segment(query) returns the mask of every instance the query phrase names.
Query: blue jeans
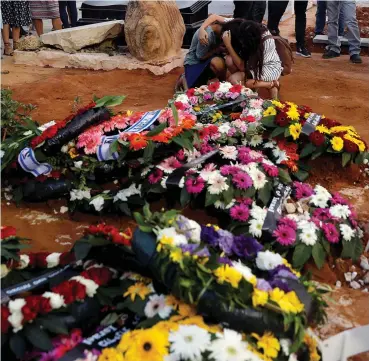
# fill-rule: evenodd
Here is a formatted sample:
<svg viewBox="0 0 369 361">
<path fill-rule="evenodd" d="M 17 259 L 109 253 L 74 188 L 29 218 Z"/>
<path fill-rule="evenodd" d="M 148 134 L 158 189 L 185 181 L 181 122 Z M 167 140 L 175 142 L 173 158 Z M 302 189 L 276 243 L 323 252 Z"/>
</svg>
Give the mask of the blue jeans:
<svg viewBox="0 0 369 361">
<path fill-rule="evenodd" d="M 327 5 L 327 1 L 319 0 L 317 2 L 316 21 L 315 32 L 316 34 L 323 33 L 324 28 L 326 23 Z M 343 12 L 343 8 L 341 6 L 339 17 L 339 33 L 338 31 L 339 36 L 343 36 L 344 32 L 345 21 Z"/>
</svg>

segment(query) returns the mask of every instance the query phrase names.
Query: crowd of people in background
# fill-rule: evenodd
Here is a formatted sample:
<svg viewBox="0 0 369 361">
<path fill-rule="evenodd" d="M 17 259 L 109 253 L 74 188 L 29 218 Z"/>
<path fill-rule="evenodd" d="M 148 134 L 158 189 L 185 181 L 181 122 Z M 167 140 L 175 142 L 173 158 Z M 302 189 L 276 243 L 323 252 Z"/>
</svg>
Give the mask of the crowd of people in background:
<svg viewBox="0 0 369 361">
<path fill-rule="evenodd" d="M 4 55 L 12 55 L 17 46 L 20 36 L 23 27 L 30 27 L 33 25 L 38 35 L 42 35 L 44 31 L 43 24 L 43 20 L 51 20 L 54 31 L 59 29 L 73 27 L 77 25 L 77 10 L 76 1 L 60 1 L 56 0 L 42 1 L 23 1 L 1 0 L 0 4 L 2 25 L 2 34 L 4 45 Z M 13 44 L 10 43 L 10 35 L 12 36 Z"/>
</svg>

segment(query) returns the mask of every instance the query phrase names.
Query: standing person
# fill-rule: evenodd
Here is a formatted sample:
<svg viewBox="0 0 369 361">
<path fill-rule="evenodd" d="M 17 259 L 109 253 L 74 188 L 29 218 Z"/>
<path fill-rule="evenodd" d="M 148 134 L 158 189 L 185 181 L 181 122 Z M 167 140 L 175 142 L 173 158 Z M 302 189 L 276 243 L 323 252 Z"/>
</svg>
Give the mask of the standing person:
<svg viewBox="0 0 369 361">
<path fill-rule="evenodd" d="M 76 1 L 59 1 L 59 7 L 60 17 L 63 24 L 63 28 L 65 28 L 76 27 L 77 23 L 77 17 L 78 19 Z M 69 15 L 69 20 L 68 17 L 68 13 Z"/>
<path fill-rule="evenodd" d="M 13 48 L 15 49 L 17 48 L 17 42 L 19 41 L 21 28 L 23 26 L 29 26 L 32 22 L 30 13 L 29 2 L 27 1 L 15 1 L 3 0 L 0 2 L 1 10 L 1 14 L 3 26 L 2 31 L 2 35 L 4 43 L 4 54 L 9 56 L 13 55 Z M 13 47 L 10 43 L 10 29 L 12 29 L 13 43 Z"/>
<path fill-rule="evenodd" d="M 324 28 L 325 28 L 327 12 L 327 1 L 325 0 L 318 0 L 317 3 L 316 20 L 315 31 L 315 35 L 323 35 Z M 339 18 L 339 28 L 338 32 L 339 36 L 343 36 L 344 34 L 345 19 L 344 18 L 343 9 L 342 6 L 340 11 Z"/>
<path fill-rule="evenodd" d="M 261 23 L 264 17 L 265 12 L 266 8 L 266 1 L 259 0 L 261 1 L 234 1 L 234 7 L 235 5 L 234 14 L 234 18 L 242 18 L 246 20 L 252 20 Z"/>
<path fill-rule="evenodd" d="M 305 46 L 306 15 L 308 1 L 294 0 L 295 20 L 296 46 L 296 55 L 308 58 L 311 57 L 311 54 Z M 273 35 L 279 35 L 279 24 L 282 17 L 288 5 L 288 1 L 268 1 L 268 28 Z"/>
<path fill-rule="evenodd" d="M 62 29 L 62 24 L 60 18 L 58 0 L 40 1 L 36 1 L 32 0 L 30 3 L 31 14 L 36 30 L 36 31 L 39 36 L 43 34 L 43 19 L 51 19 L 52 21 L 53 29 L 58 30 Z"/>
<path fill-rule="evenodd" d="M 328 26 L 328 45 L 323 56 L 324 59 L 329 59 L 341 56 L 340 55 L 341 49 L 341 43 L 338 34 L 338 21 L 341 8 L 343 12 L 344 17 L 347 28 L 347 38 L 349 45 L 350 62 L 358 64 L 363 62 L 360 56 L 360 44 L 361 46 L 360 33 L 356 16 L 356 4 L 354 0 L 332 0 L 327 2 Z"/>
</svg>

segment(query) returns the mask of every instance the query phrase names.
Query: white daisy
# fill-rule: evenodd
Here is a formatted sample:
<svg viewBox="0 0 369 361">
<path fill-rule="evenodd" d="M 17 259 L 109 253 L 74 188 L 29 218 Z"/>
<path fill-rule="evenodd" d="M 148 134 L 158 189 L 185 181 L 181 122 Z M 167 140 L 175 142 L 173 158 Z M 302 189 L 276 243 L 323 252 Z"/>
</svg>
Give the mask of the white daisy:
<svg viewBox="0 0 369 361">
<path fill-rule="evenodd" d="M 189 99 L 187 95 L 185 94 L 181 94 L 177 96 L 176 101 L 179 102 L 185 103 L 185 104 L 189 102 Z"/>
<path fill-rule="evenodd" d="M 155 294 L 150 296 L 149 295 L 149 300 L 146 305 L 144 311 L 146 317 L 151 318 L 157 315 L 159 315 L 160 318 L 164 319 L 168 318 L 170 314 L 172 311 L 172 307 L 166 304 L 166 297 L 163 295 L 159 295 Z"/>
<path fill-rule="evenodd" d="M 317 241 L 317 235 L 315 231 L 313 231 L 306 229 L 307 230 L 303 230 L 299 235 L 299 239 L 301 240 L 301 242 L 309 246 L 313 246 Z"/>
<path fill-rule="evenodd" d="M 332 197 L 329 191 L 325 188 L 319 185 L 316 185 L 314 189 L 315 193 L 318 194 L 323 195 L 330 199 Z"/>
<path fill-rule="evenodd" d="M 233 261 L 232 263 L 232 267 L 238 271 L 240 273 L 241 273 L 246 280 L 250 280 L 254 276 L 251 269 L 245 265 L 240 261 Z"/>
<path fill-rule="evenodd" d="M 250 145 L 254 147 L 262 143 L 263 141 L 263 139 L 261 135 L 257 134 L 255 134 L 255 136 L 254 134 L 249 142 Z"/>
<path fill-rule="evenodd" d="M 81 169 L 82 167 L 83 161 L 75 161 L 74 163 L 74 167 L 78 169 Z"/>
<path fill-rule="evenodd" d="M 346 205 L 336 204 L 329 209 L 329 213 L 334 217 L 346 219 L 351 215 L 351 212 L 348 206 Z"/>
<path fill-rule="evenodd" d="M 255 237 L 261 237 L 262 233 L 262 229 L 264 221 L 262 221 L 259 219 L 253 219 L 249 221 L 249 232 Z"/>
<path fill-rule="evenodd" d="M 228 209 L 232 207 L 235 203 L 235 199 L 231 199 L 233 200 L 228 204 L 227 205 L 223 202 L 219 200 L 218 200 L 214 203 L 214 207 L 218 209 Z"/>
<path fill-rule="evenodd" d="M 272 152 L 274 157 L 276 158 L 276 163 L 279 164 L 284 161 L 288 160 L 289 158 L 284 150 L 282 150 L 278 147 L 275 147 Z"/>
<path fill-rule="evenodd" d="M 104 198 L 102 196 L 98 196 L 94 198 L 88 203 L 91 205 L 93 205 L 96 211 L 99 212 L 103 209 L 103 206 L 105 202 Z"/>
<path fill-rule="evenodd" d="M 331 197 L 327 197 L 327 195 L 323 193 L 317 193 L 310 198 L 310 202 L 309 203 L 319 208 L 325 208 L 328 206 L 328 202 L 330 198 Z"/>
<path fill-rule="evenodd" d="M 267 148 L 272 149 L 276 147 L 276 142 L 274 141 L 268 141 L 270 142 L 266 142 L 263 146 L 265 148 Z"/>
<path fill-rule="evenodd" d="M 254 188 L 256 189 L 260 189 L 264 187 L 267 182 L 267 181 L 266 177 L 264 173 L 258 170 L 255 170 L 250 173 L 249 174 L 252 179 Z"/>
<path fill-rule="evenodd" d="M 215 164 L 211 163 L 208 163 L 205 168 L 199 173 L 199 176 L 206 181 L 208 181 L 210 177 L 211 176 L 216 173 L 216 174 L 220 174 L 220 172 L 216 170 L 216 168 Z"/>
<path fill-rule="evenodd" d="M 222 155 L 224 159 L 228 159 L 235 160 L 237 159 L 237 156 L 238 152 L 236 147 L 234 146 L 225 146 L 219 148 Z"/>
<path fill-rule="evenodd" d="M 252 205 L 252 207 L 250 213 L 251 217 L 253 218 L 261 221 L 264 222 L 266 215 L 267 211 L 266 209 L 256 205 L 255 201 Z"/>
<path fill-rule="evenodd" d="M 339 225 L 341 233 L 341 234 L 344 240 L 349 241 L 351 241 L 352 237 L 355 235 L 355 231 L 349 226 L 345 224 L 341 224 Z"/>
<path fill-rule="evenodd" d="M 202 353 L 209 349 L 210 345 L 211 338 L 209 333 L 205 330 L 195 325 L 181 325 L 176 332 L 170 332 L 169 339 L 171 343 L 170 350 L 172 354 L 179 357 L 179 359 L 186 360 L 202 360 Z"/>
<path fill-rule="evenodd" d="M 208 188 L 208 192 L 211 194 L 220 194 L 224 191 L 226 191 L 229 187 L 230 186 L 226 183 L 227 179 L 228 178 L 223 177 L 220 173 L 217 172 L 213 174 L 208 178 L 208 184 L 210 185 Z"/>
<path fill-rule="evenodd" d="M 264 270 L 271 270 L 277 267 L 278 266 L 283 264 L 283 259 L 279 254 L 271 252 L 267 250 L 268 251 L 262 252 L 258 252 L 256 259 L 256 264 L 259 269 Z"/>
<path fill-rule="evenodd" d="M 235 361 L 256 360 L 257 356 L 247 349 L 248 344 L 242 340 L 242 335 L 236 331 L 228 329 L 224 329 L 223 334 L 218 336 L 211 344 L 210 352 L 210 357 L 216 361 Z"/>
</svg>

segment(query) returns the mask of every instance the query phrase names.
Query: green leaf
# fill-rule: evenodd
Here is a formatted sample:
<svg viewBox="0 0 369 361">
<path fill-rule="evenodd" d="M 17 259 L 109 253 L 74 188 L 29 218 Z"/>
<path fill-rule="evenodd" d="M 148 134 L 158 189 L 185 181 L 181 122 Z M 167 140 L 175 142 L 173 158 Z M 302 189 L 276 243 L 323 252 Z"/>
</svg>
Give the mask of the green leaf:
<svg viewBox="0 0 369 361">
<path fill-rule="evenodd" d="M 222 194 L 224 201 L 225 205 L 226 204 L 232 203 L 231 202 L 233 198 L 234 190 L 232 186 L 229 186 L 227 190 Z"/>
<path fill-rule="evenodd" d="M 294 250 L 292 259 L 293 265 L 294 267 L 299 268 L 303 266 L 309 259 L 311 257 L 312 251 L 312 247 L 306 245 L 302 243 L 301 243 L 296 246 Z"/>
<path fill-rule="evenodd" d="M 119 319 L 119 315 L 116 313 L 114 312 L 109 314 L 99 323 L 103 326 L 107 326 L 111 325 L 116 322 Z"/>
<path fill-rule="evenodd" d="M 147 218 L 151 218 L 152 214 L 151 210 L 150 212 L 150 207 L 149 203 L 145 203 L 144 207 L 143 208 L 143 213 L 146 219 Z"/>
<path fill-rule="evenodd" d="M 343 249 L 342 250 L 341 257 L 344 258 L 350 258 L 354 260 L 357 260 L 360 256 L 363 251 L 363 247 L 362 242 L 357 238 L 355 238 L 350 241 L 342 240 Z"/>
<path fill-rule="evenodd" d="M 362 253 L 363 253 L 363 245 L 360 239 L 359 238 L 355 238 L 353 241 L 352 250 L 352 259 L 355 261 L 357 261 Z"/>
<path fill-rule="evenodd" d="M 48 351 L 52 349 L 53 347 L 51 340 L 47 333 L 41 329 L 39 325 L 33 324 L 29 324 L 24 327 L 24 332 L 26 337 L 31 344 L 36 347 L 39 348 L 44 351 Z"/>
<path fill-rule="evenodd" d="M 88 255 L 92 247 L 93 246 L 89 243 L 83 242 L 77 241 L 79 242 L 76 242 L 73 248 L 74 253 L 77 261 L 85 259 Z"/>
<path fill-rule="evenodd" d="M 342 154 L 342 166 L 344 167 L 350 162 L 352 155 L 349 153 L 345 152 L 343 153 Z"/>
<path fill-rule="evenodd" d="M 208 191 L 206 194 L 205 203 L 205 207 L 211 206 L 212 205 L 218 200 L 218 196 L 214 194 L 210 194 Z"/>
<path fill-rule="evenodd" d="M 171 107 L 173 115 L 174 120 L 175 119 L 176 123 L 177 127 L 179 123 L 179 119 L 178 112 L 173 102 L 171 105 Z"/>
<path fill-rule="evenodd" d="M 191 196 L 187 191 L 185 187 L 183 187 L 180 194 L 180 203 L 182 207 L 185 207 L 189 202 L 191 198 Z"/>
<path fill-rule="evenodd" d="M 311 154 L 312 153 L 316 150 L 316 145 L 315 147 L 312 143 L 308 143 L 302 150 L 300 154 L 300 158 L 303 158 Z"/>
<path fill-rule="evenodd" d="M 62 334 L 66 335 L 68 334 L 68 330 L 64 322 L 63 322 L 61 317 L 53 316 L 54 315 L 49 315 L 44 318 L 39 318 L 39 321 L 42 326 L 46 329 L 53 333 L 58 334 Z"/>
<path fill-rule="evenodd" d="M 285 184 L 291 183 L 292 181 L 292 180 L 288 172 L 285 170 L 281 168 L 278 168 L 279 176 L 280 180 Z"/>
<path fill-rule="evenodd" d="M 282 127 L 278 127 L 274 129 L 270 135 L 271 138 L 277 137 L 279 135 L 284 133 L 285 129 L 285 128 Z"/>
<path fill-rule="evenodd" d="M 362 152 L 358 153 L 354 160 L 354 163 L 357 164 L 363 164 L 364 160 L 367 158 L 368 154 L 367 152 Z"/>
<path fill-rule="evenodd" d="M 119 144 L 118 140 L 115 140 L 115 141 L 111 143 L 110 148 L 111 153 L 113 153 L 118 152 L 118 151 L 120 147 L 120 142 Z"/>
<path fill-rule="evenodd" d="M 143 155 L 144 161 L 146 163 L 147 163 L 151 162 L 155 148 L 155 145 L 153 141 L 149 140 L 146 147 L 145 147 Z"/>
<path fill-rule="evenodd" d="M 193 150 L 193 144 L 187 139 L 181 135 L 179 135 L 171 139 L 175 142 L 175 143 L 179 145 L 180 147 L 185 148 L 189 150 Z"/>
<path fill-rule="evenodd" d="M 145 226 L 146 224 L 145 220 L 141 213 L 137 212 L 133 212 L 135 213 L 133 214 L 136 221 L 139 226 Z"/>
<path fill-rule="evenodd" d="M 17 332 L 17 333 L 12 334 L 10 338 L 9 343 L 10 348 L 15 355 L 17 359 L 23 359 L 26 349 L 26 343 L 23 336 L 21 332 Z M 1 336 L 4 337 L 4 335 Z"/>
<path fill-rule="evenodd" d="M 108 239 L 101 236 L 98 236 L 90 235 L 86 237 L 85 237 L 80 240 L 80 242 L 85 242 L 90 244 L 93 246 L 103 246 L 111 244 L 111 241 Z"/>
<path fill-rule="evenodd" d="M 306 180 L 309 176 L 309 172 L 305 171 L 304 171 L 300 169 L 300 170 L 296 171 L 298 172 L 293 173 L 293 174 L 298 180 L 302 182 Z"/>
<path fill-rule="evenodd" d="M 262 201 L 265 206 L 268 204 L 271 196 L 271 183 L 269 182 L 267 183 L 266 183 L 264 187 L 258 191 L 258 199 Z"/>
<path fill-rule="evenodd" d="M 261 121 L 262 125 L 264 125 L 266 127 L 275 127 L 275 123 L 274 122 L 275 117 L 274 115 L 271 115 L 263 117 Z"/>
<path fill-rule="evenodd" d="M 150 137 L 153 136 L 157 135 L 163 131 L 167 126 L 167 123 L 163 122 L 165 123 L 162 123 L 157 126 L 147 133 L 146 135 Z"/>
<path fill-rule="evenodd" d="M 330 244 L 326 239 L 322 238 L 322 244 L 325 250 L 328 255 L 330 254 Z"/>
<path fill-rule="evenodd" d="M 318 148 L 317 149 L 311 156 L 312 161 L 313 160 L 317 158 L 323 154 L 324 152 L 324 148 L 320 148 L 322 147 Z"/>
<path fill-rule="evenodd" d="M 95 108 L 104 107 L 112 107 L 118 105 L 119 105 L 123 102 L 126 97 L 127 96 L 104 96 L 96 101 L 96 103 Z"/>
<path fill-rule="evenodd" d="M 325 250 L 322 244 L 318 241 L 314 244 L 314 245 L 312 249 L 312 255 L 316 265 L 319 268 L 317 269 L 321 269 L 324 264 L 326 255 Z"/>
<path fill-rule="evenodd" d="M 287 127 L 284 132 L 284 136 L 287 137 L 291 135 L 290 132 L 289 128 Z"/>
</svg>

